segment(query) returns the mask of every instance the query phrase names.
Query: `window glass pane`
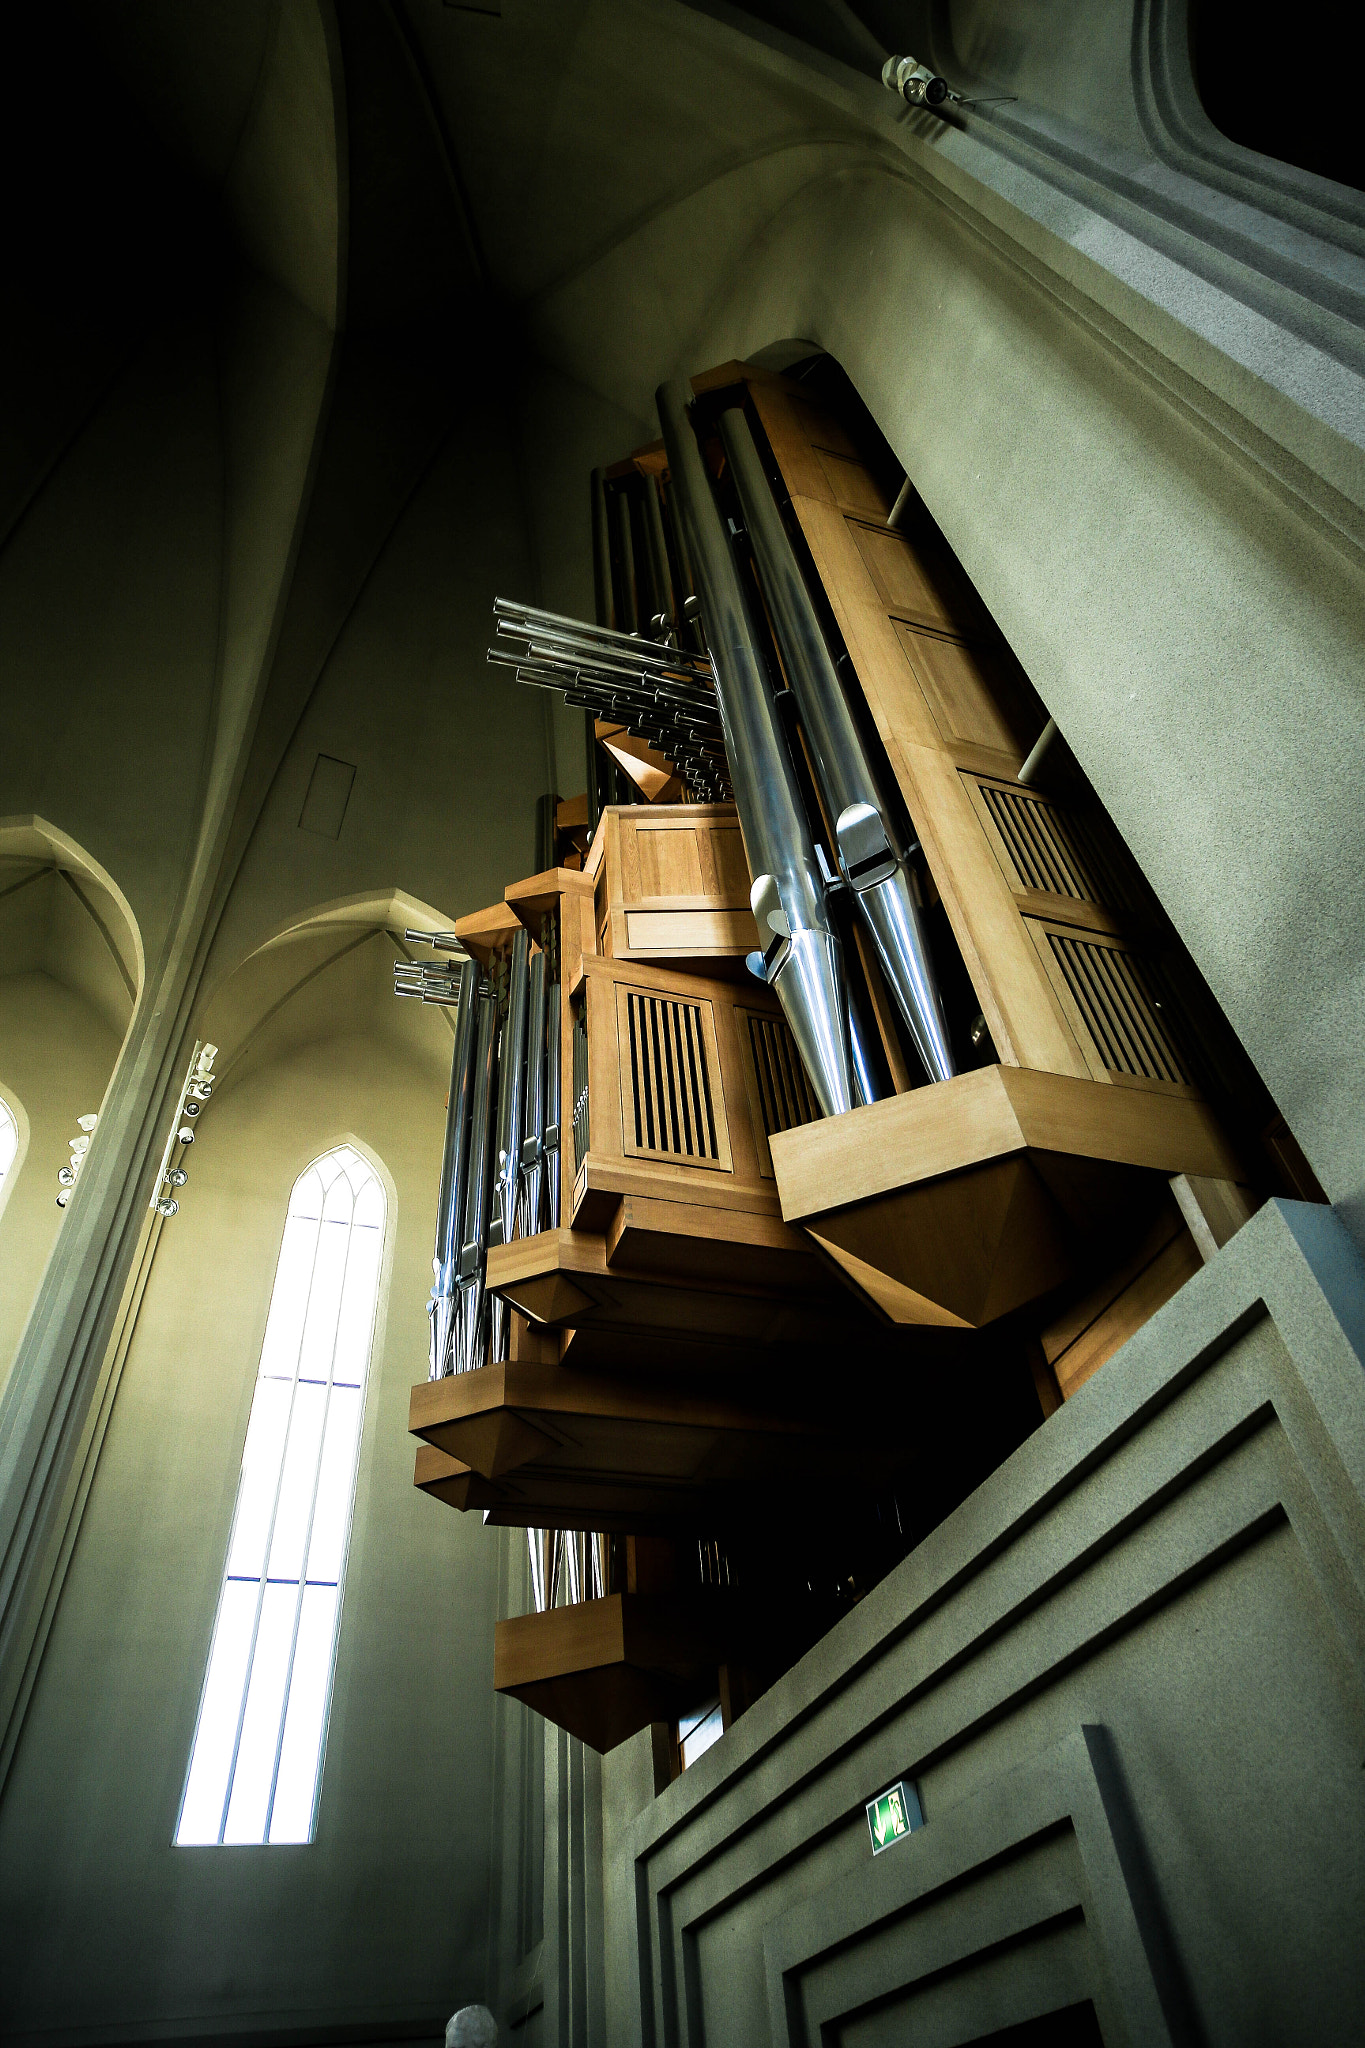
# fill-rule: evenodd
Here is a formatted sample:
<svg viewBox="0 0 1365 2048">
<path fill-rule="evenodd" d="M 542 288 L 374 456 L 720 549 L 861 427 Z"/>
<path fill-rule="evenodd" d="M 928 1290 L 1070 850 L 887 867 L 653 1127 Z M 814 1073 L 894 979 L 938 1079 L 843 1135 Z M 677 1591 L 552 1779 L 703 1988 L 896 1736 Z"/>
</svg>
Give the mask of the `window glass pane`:
<svg viewBox="0 0 1365 2048">
<path fill-rule="evenodd" d="M 257 1381 L 249 1423 L 227 1569 L 230 1577 L 249 1575 L 254 1582 L 262 1568 L 279 1479 L 290 1409 L 291 1389 L 289 1381 L 263 1377 Z"/>
<path fill-rule="evenodd" d="M 315 1809 L 340 1605 L 340 1578 L 350 1524 L 382 1251 L 384 1197 L 374 1171 L 352 1148 L 342 1147 L 305 1169 L 291 1195 L 243 1457 L 228 1563 L 177 1843 L 308 1841 Z M 306 1549 L 309 1584 L 302 1584 Z"/>
<path fill-rule="evenodd" d="M 379 1229 L 356 1226 L 350 1233 L 350 1248 L 336 1339 L 333 1379 L 357 1386 L 363 1377 L 369 1354 L 382 1248 L 382 1233 Z"/>
<path fill-rule="evenodd" d="M 315 1268 L 305 1324 L 299 1369 L 304 1378 L 325 1381 L 329 1375 L 336 1335 L 340 1300 L 351 1234 L 349 1224 L 328 1220 L 321 1225 Z"/>
<path fill-rule="evenodd" d="M 353 1189 L 349 1177 L 343 1172 L 337 1172 L 328 1187 L 323 1210 L 324 1219 L 349 1227 L 352 1220 L 354 1201 Z"/>
<path fill-rule="evenodd" d="M 262 1351 L 261 1373 L 292 1379 L 297 1367 L 314 1268 L 314 1259 L 319 1223 L 290 1215 L 286 1222 Z"/>
<path fill-rule="evenodd" d="M 315 1220 L 319 1219 L 322 1213 L 324 1185 L 320 1172 L 315 1164 L 304 1172 L 296 1183 L 292 1193 L 288 1212 L 290 1216 Z"/>
<path fill-rule="evenodd" d="M 258 1593 L 258 1581 L 229 1581 L 223 1589 L 185 1797 L 176 1839 L 179 1845 L 211 1844 L 218 1840 L 251 1645 Z"/>
<path fill-rule="evenodd" d="M 353 1499 L 360 1416 L 360 1389 L 334 1386 L 330 1399 L 309 1554 L 308 1574 L 309 1580 L 334 1581 L 338 1580 Z"/>
<path fill-rule="evenodd" d="M 325 1386 L 300 1380 L 295 1390 L 268 1570 L 269 1580 L 297 1580 L 301 1574 L 328 1394 Z"/>
<path fill-rule="evenodd" d="M 331 1672 L 337 1588 L 330 1586 L 308 1586 L 304 1591 L 269 1840 L 273 1843 L 308 1841 Z"/>
<path fill-rule="evenodd" d="M 228 1843 L 263 1842 L 286 1685 L 297 1602 L 296 1585 L 267 1585 L 264 1594 L 236 1766 L 223 1841 Z"/>
</svg>

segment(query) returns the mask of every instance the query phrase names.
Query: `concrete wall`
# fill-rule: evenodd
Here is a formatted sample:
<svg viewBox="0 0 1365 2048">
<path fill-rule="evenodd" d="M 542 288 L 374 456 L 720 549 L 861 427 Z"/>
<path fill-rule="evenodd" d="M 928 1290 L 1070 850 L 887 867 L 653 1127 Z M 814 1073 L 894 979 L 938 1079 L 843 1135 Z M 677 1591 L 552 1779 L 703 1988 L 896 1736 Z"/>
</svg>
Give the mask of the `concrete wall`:
<svg viewBox="0 0 1365 2048">
<path fill-rule="evenodd" d="M 605 1760 L 607 1922 L 613 2043 L 964 2042 L 1075 2004 L 1092 2003 L 1106 2042 L 1354 2042 L 1365 2024 L 1365 1984 L 1355 1935 L 1365 1844 L 1365 1269 L 1341 1224 L 1326 1210 L 1277 1203 L 1264 1211 L 1101 1372 L 665 1794 L 647 1802 L 641 1760 L 628 1745 Z M 918 1785 L 924 1828 L 874 1858 L 862 1802 L 902 1776 Z"/>
</svg>

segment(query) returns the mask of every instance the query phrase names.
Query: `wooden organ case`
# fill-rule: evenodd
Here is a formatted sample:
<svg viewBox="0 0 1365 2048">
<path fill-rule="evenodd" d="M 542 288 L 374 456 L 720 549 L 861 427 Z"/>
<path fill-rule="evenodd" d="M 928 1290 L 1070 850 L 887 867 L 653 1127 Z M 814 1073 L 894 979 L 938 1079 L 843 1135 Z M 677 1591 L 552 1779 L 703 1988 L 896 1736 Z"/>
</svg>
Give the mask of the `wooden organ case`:
<svg viewBox="0 0 1365 2048">
<path fill-rule="evenodd" d="M 495 1683 L 601 1749 L 654 1722 L 657 1770 L 677 1769 L 676 1717 L 715 1692 L 727 1720 L 1151 1316 L 1271 1190 L 1312 1193 L 1289 1136 L 1242 1062 L 1152 894 L 1060 741 L 1036 765 L 1047 714 L 908 482 L 898 497 L 840 411 L 800 382 L 734 363 L 692 380 L 697 439 L 722 510 L 728 509 L 726 448 L 707 424 L 718 399 L 743 410 L 867 745 L 900 812 L 958 1071 L 930 1080 L 861 926 L 840 915 L 852 1005 L 866 1018 L 878 1099 L 825 1116 L 778 997 L 744 963 L 762 947 L 739 814 L 729 800 L 687 801 L 689 774 L 625 716 L 587 714 L 636 800 L 603 808 L 581 867 L 563 865 L 509 887 L 503 902 L 459 922 L 454 936 L 485 970 L 505 961 L 518 932 L 557 955 L 560 1123 L 556 1212 L 486 1252 L 486 1291 L 506 1308 L 499 1357 L 415 1387 L 416 1483 L 443 1502 L 528 1531 L 538 1612 L 499 1624 Z M 679 637 L 697 609 L 661 446 L 619 463 L 598 489 L 599 626 Z M 825 870 L 838 893 L 836 837 L 774 635 L 765 655 Z M 754 617 L 769 618 L 768 595 L 735 505 L 728 525 Z"/>
</svg>

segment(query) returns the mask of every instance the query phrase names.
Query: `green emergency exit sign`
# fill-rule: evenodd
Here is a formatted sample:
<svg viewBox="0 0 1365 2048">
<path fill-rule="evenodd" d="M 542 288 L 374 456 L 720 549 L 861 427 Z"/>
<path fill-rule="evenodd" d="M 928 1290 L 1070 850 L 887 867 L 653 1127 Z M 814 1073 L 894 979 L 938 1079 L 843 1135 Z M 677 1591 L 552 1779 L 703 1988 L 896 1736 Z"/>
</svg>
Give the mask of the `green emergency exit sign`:
<svg viewBox="0 0 1365 2048">
<path fill-rule="evenodd" d="M 874 1856 L 923 1825 L 923 1815 L 915 1788 L 909 1781 L 900 1781 L 866 1803 L 866 1811 Z"/>
</svg>

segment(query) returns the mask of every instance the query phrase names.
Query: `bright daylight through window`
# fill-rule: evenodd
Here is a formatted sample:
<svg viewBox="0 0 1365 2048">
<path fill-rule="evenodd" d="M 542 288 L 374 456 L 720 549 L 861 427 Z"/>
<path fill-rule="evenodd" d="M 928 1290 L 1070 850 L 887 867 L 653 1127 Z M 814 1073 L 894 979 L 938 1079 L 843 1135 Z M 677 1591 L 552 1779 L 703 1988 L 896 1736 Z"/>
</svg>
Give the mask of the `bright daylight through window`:
<svg viewBox="0 0 1365 2048">
<path fill-rule="evenodd" d="M 16 1153 L 18 1141 L 18 1132 L 14 1117 L 4 1100 L 0 1097 L 0 1189 L 2 1189 Z"/>
<path fill-rule="evenodd" d="M 308 1842 L 313 1834 L 378 1288 L 385 1212 L 384 1192 L 372 1168 L 352 1148 L 341 1146 L 314 1162 L 297 1180 L 291 1196 L 250 1415 L 227 1563 L 176 1840 L 177 1845 Z"/>
</svg>

